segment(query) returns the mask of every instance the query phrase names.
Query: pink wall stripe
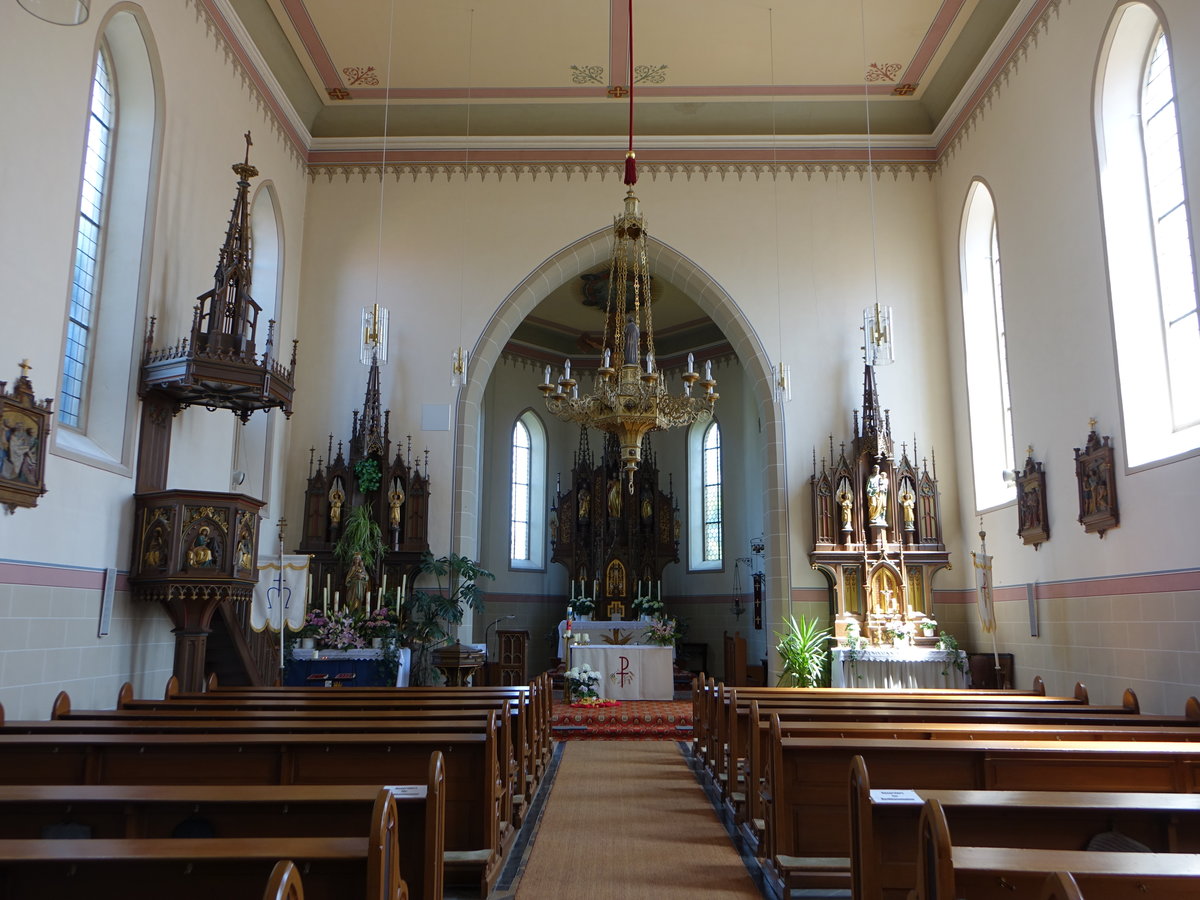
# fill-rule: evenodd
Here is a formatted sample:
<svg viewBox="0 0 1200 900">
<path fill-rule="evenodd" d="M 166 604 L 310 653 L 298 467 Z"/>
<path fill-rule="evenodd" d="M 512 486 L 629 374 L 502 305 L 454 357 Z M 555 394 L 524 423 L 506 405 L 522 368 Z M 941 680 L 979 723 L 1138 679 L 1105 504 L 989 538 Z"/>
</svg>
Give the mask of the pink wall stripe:
<svg viewBox="0 0 1200 900">
<path fill-rule="evenodd" d="M 1200 591 L 1200 569 L 1128 575 L 1101 578 L 1068 580 L 1035 584 L 1035 598 L 1040 599 L 1055 599 L 1120 596 L 1188 591 Z M 935 602 L 949 604 L 972 604 L 976 602 L 975 590 L 934 590 Z M 998 588 L 994 592 L 994 601 L 999 602 L 1026 601 L 1026 584 Z"/>
<path fill-rule="evenodd" d="M 748 163 L 867 163 L 866 148 L 795 148 L 725 149 L 714 147 L 701 149 L 638 149 L 638 160 L 646 164 L 680 162 L 725 164 Z M 623 164 L 623 151 L 615 149 L 577 150 L 471 150 L 471 162 L 477 164 L 516 163 L 576 163 L 587 162 Z M 362 166 L 380 165 L 383 160 L 382 150 L 315 150 L 308 154 L 309 166 L 337 165 Z M 413 164 L 462 163 L 462 150 L 408 150 L 389 148 L 386 156 L 389 164 L 409 163 Z M 873 147 L 870 156 L 875 163 L 931 163 L 936 160 L 932 148 L 885 148 Z"/>
<path fill-rule="evenodd" d="M 905 82 L 918 83 L 921 79 L 956 18 L 965 4 L 965 0 L 945 0 L 923 38 L 903 76 Z"/>
<path fill-rule="evenodd" d="M 102 590 L 105 572 L 101 570 L 49 565 L 40 565 L 10 562 L 0 562 L 0 584 L 10 584 L 18 586 L 35 586 Z M 127 573 L 118 572 L 116 590 L 128 590 L 129 586 Z"/>
</svg>

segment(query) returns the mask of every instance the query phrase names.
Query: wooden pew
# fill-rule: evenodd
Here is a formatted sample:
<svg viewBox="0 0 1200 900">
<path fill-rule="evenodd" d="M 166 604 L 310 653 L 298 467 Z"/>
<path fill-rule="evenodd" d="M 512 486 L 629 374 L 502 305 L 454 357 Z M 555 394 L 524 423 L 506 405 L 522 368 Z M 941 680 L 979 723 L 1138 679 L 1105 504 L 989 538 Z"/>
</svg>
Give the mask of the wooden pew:
<svg viewBox="0 0 1200 900">
<path fill-rule="evenodd" d="M 426 706 L 461 707 L 474 703 L 481 705 L 502 703 L 505 698 L 515 703 L 522 721 L 522 730 L 513 733 L 523 735 L 526 743 L 524 754 L 530 761 L 534 788 L 548 764 L 552 751 L 550 720 L 552 700 L 548 677 L 544 673 L 531 680 L 529 686 L 487 687 L 335 688 L 313 687 L 218 687 L 215 676 L 209 678 L 210 690 L 202 693 L 182 693 L 176 678 L 169 678 L 164 693 L 164 699 L 212 705 L 218 703 L 235 704 L 239 698 L 243 708 L 280 708 L 293 701 L 316 701 L 345 703 L 364 701 L 362 708 L 370 708 L 366 701 L 376 701 L 375 708 L 383 708 L 392 701 L 423 701 Z M 125 684 L 118 693 L 117 708 L 153 709 L 160 702 L 134 699 L 131 685 Z"/>
<path fill-rule="evenodd" d="M 168 895 L 175 900 L 206 900 L 260 896 L 260 886 L 274 878 L 279 860 L 301 861 L 305 871 L 305 892 L 309 899 L 361 897 L 367 900 L 407 900 L 409 895 L 399 870 L 401 852 L 397 837 L 397 809 L 391 791 L 379 789 L 367 837 L 325 837 L 22 839 L 0 839 L 0 882 L 7 897 L 36 897 L 40 900 L 74 900 L 84 895 L 91 900 L 157 900 Z"/>
<path fill-rule="evenodd" d="M 955 900 L 964 896 L 976 900 L 1017 900 L 1042 897 L 1048 876 L 1058 872 L 1069 873 L 1077 888 L 1077 894 L 1090 900 L 1131 900 L 1148 897 L 1194 898 L 1200 894 L 1200 854 L 1170 853 L 1105 852 L 961 846 L 952 844 L 944 813 L 937 799 L 926 802 L 920 821 L 916 900 Z"/>
<path fill-rule="evenodd" d="M 756 698 L 765 706 L 774 704 L 782 708 L 797 706 L 841 707 L 866 711 L 882 704 L 889 707 L 909 703 L 915 708 L 946 704 L 970 708 L 982 707 L 993 708 L 1074 708 L 1088 703 L 1086 686 L 1076 685 L 1075 697 L 1047 697 L 1043 694 L 1002 691 L 909 690 L 899 691 L 884 691 L 853 689 L 763 688 L 730 688 L 717 684 L 710 678 L 703 688 L 698 685 L 693 700 L 696 733 L 694 745 L 699 757 L 717 778 L 721 772 L 721 759 L 732 729 L 729 697 L 735 696 L 746 702 Z M 1100 712 L 1134 713 L 1138 711 L 1136 697 L 1128 691 L 1121 707 L 1101 707 Z"/>
<path fill-rule="evenodd" d="M 855 711 L 805 708 L 764 711 L 758 701 L 752 701 L 746 718 L 750 732 L 749 746 L 743 752 L 739 744 L 740 730 L 732 731 L 728 752 L 731 767 L 734 753 L 746 753 L 741 768 L 746 786 L 760 785 L 765 767 L 763 752 L 769 734 L 771 714 L 779 715 L 782 736 L 834 736 L 834 730 L 843 735 L 907 737 L 921 739 L 1025 739 L 1034 734 L 1050 739 L 1179 740 L 1200 740 L 1200 718 L 1196 718 L 1194 697 L 1187 703 L 1188 715 L 1176 717 L 1116 714 L 1095 715 L 1093 706 L 1042 711 L 948 709 L 943 706 L 916 711 L 902 707 L 859 714 Z M 735 808 L 741 819 L 750 821 L 754 835 L 761 831 L 762 812 L 756 790 L 744 790 L 745 812 Z M 1010 728 L 1027 734 L 1009 734 Z"/>
<path fill-rule="evenodd" d="M 92 839 L 166 838 L 202 834 L 217 838 L 290 837 L 367 837 L 380 790 L 379 785 L 282 785 L 159 785 L 113 786 L 99 785 L 0 785 L 0 840 L 27 839 L 75 834 Z M 396 835 L 400 848 L 400 873 L 413 900 L 438 900 L 443 896 L 442 875 L 445 823 L 445 768 L 441 753 L 430 756 L 426 783 L 388 787 L 397 808 Z"/>
<path fill-rule="evenodd" d="M 486 896 L 497 875 L 515 832 L 501 837 L 501 793 L 498 774 L 496 730 L 484 733 L 462 734 L 344 734 L 312 733 L 282 734 L 132 735 L 128 734 L 0 735 L 0 784 L 30 784 L 405 784 L 424 779 L 431 752 L 440 751 L 445 758 L 445 880 L 475 882 Z"/>
<path fill-rule="evenodd" d="M 849 887 L 849 802 L 845 778 L 854 755 L 862 755 L 876 787 L 921 789 L 1038 790 L 1191 792 L 1200 788 L 1200 743 L 1080 741 L 936 741 L 783 737 L 774 716 L 763 787 L 765 830 L 761 851 L 765 868 L 778 882 L 798 887 L 803 880 L 811 886 Z"/>
<path fill-rule="evenodd" d="M 506 722 L 510 716 L 504 713 L 507 704 L 511 706 L 512 727 L 506 726 L 509 750 L 506 757 L 513 760 L 511 798 L 517 819 L 535 791 L 545 766 L 539 761 L 547 755 L 540 744 L 550 742 L 548 737 L 537 729 L 532 712 L 534 708 L 529 693 L 517 691 L 505 696 L 476 696 L 460 693 L 449 695 L 440 689 L 432 689 L 432 694 L 406 692 L 414 689 L 369 689 L 378 692 L 364 698 L 356 692 L 322 688 L 296 689 L 305 693 L 295 697 L 284 695 L 263 699 L 231 694 L 210 696 L 206 694 L 178 695 L 168 700 L 146 700 L 134 698 L 131 685 L 127 683 L 118 691 L 117 712 L 175 711 L 192 710 L 212 715 L 227 711 L 264 712 L 294 718 L 293 713 L 334 710 L 344 717 L 360 718 L 360 713 L 381 713 L 409 709 L 425 712 L 435 709 L 459 712 L 497 710 Z M 88 711 L 91 718 L 116 717 L 113 711 Z M 57 707 L 51 717 L 64 717 Z"/>
<path fill-rule="evenodd" d="M 529 685 L 505 686 L 378 688 L 340 687 L 336 689 L 343 695 L 365 698 L 394 696 L 421 697 L 444 699 L 451 697 L 481 698 L 490 696 L 520 698 L 527 697 L 531 708 L 534 735 L 530 742 L 541 753 L 543 766 L 548 763 L 551 751 L 549 723 L 552 707 L 552 694 L 548 674 L 542 673 L 530 680 Z M 205 694 L 216 696 L 240 696 L 259 699 L 314 696 L 332 690 L 321 687 L 264 687 L 220 686 L 215 675 L 209 675 Z M 164 699 L 204 696 L 200 694 L 185 694 L 180 691 L 178 680 L 173 676 L 167 681 Z"/>
<path fill-rule="evenodd" d="M 303 900 L 304 896 L 301 878 L 298 870 L 292 860 L 280 860 L 273 869 L 263 895 L 263 900 Z"/>
<path fill-rule="evenodd" d="M 1083 850 L 1095 835 L 1116 831 L 1156 852 L 1200 853 L 1200 794 L 1063 792 L 1051 791 L 962 791 L 930 789 L 871 792 L 868 770 L 861 756 L 855 756 L 849 773 L 852 897 L 856 900 L 903 900 L 916 886 L 917 838 L 919 819 L 926 800 L 937 799 L 958 843 L 977 846 Z"/>
</svg>

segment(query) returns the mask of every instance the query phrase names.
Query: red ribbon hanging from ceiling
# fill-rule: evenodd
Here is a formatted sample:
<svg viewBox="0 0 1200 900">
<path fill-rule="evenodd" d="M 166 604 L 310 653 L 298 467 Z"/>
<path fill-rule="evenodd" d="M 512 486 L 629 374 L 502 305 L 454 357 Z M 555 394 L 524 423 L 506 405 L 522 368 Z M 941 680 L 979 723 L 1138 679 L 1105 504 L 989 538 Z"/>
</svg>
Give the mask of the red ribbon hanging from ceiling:
<svg viewBox="0 0 1200 900">
<path fill-rule="evenodd" d="M 629 12 L 628 35 L 629 81 L 629 142 L 625 161 L 624 184 L 631 186 L 635 185 L 637 181 L 636 160 L 633 148 L 634 122 L 634 67 L 633 44 L 633 0 L 629 0 L 628 7 Z"/>
</svg>

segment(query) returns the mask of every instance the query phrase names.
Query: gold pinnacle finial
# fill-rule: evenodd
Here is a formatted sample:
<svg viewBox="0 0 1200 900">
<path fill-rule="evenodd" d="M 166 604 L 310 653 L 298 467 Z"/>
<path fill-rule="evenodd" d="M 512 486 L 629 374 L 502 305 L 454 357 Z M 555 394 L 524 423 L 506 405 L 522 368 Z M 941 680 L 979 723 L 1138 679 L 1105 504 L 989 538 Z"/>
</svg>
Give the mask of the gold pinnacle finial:
<svg viewBox="0 0 1200 900">
<path fill-rule="evenodd" d="M 1033 450 L 1033 446 L 1031 444 L 1027 446 L 1027 457 L 1032 457 Z"/>
<path fill-rule="evenodd" d="M 1094 431 L 1097 424 L 1097 419 L 1093 417 L 1089 419 L 1089 428 Z"/>
</svg>

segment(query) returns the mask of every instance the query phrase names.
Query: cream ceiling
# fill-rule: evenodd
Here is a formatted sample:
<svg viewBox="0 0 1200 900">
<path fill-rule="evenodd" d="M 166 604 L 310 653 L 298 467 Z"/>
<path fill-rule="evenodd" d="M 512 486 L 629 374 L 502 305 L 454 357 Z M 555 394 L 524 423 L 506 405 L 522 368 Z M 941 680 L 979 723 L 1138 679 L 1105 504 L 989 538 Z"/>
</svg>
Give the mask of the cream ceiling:
<svg viewBox="0 0 1200 900">
<path fill-rule="evenodd" d="M 431 141 L 468 137 L 474 140 L 618 139 L 627 132 L 628 101 L 608 96 L 612 86 L 628 86 L 627 0 L 227 0 L 252 45 L 318 147 L 323 139 L 366 148 L 380 144 L 386 116 L 388 136 Z M 634 9 L 636 117 L 636 130 L 642 138 L 852 135 L 866 132 L 868 92 L 872 133 L 930 137 L 1022 0 L 635 0 Z"/>
</svg>

